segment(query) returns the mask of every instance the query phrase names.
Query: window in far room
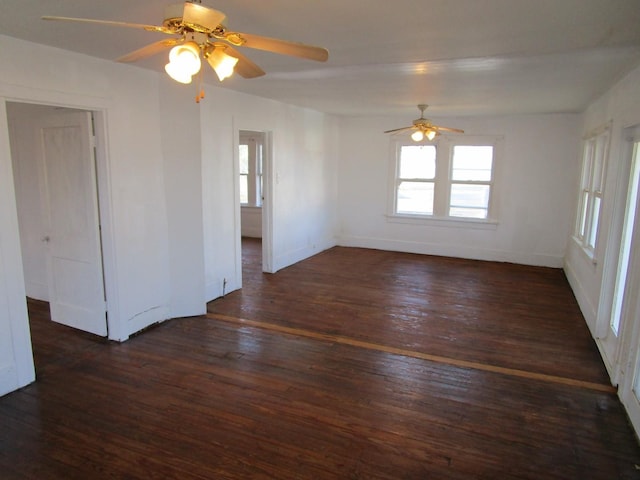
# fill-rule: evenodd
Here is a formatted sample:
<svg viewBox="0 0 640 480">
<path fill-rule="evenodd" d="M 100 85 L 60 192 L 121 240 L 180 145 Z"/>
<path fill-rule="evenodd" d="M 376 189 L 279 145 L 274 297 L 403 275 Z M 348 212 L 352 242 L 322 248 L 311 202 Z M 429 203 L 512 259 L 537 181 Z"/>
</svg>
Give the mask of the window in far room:
<svg viewBox="0 0 640 480">
<path fill-rule="evenodd" d="M 262 157 L 263 145 L 261 140 L 252 135 L 241 135 L 239 143 L 239 171 L 240 193 L 240 202 L 242 206 L 256 206 L 258 207 L 262 205 Z"/>
</svg>

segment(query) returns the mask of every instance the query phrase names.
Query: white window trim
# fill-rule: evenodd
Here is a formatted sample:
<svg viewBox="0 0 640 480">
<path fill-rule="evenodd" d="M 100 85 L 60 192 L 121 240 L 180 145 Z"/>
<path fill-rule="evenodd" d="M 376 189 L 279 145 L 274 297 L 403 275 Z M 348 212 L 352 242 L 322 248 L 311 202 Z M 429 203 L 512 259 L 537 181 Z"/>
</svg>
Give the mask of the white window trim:
<svg viewBox="0 0 640 480">
<path fill-rule="evenodd" d="M 467 135 L 455 136 L 441 135 L 430 141 L 414 142 L 408 138 L 400 138 L 392 139 L 390 143 L 389 180 L 387 208 L 387 222 L 460 228 L 468 228 L 494 230 L 498 227 L 498 197 L 496 186 L 499 181 L 499 174 L 502 157 L 504 138 L 498 135 Z M 442 215 L 407 214 L 396 212 L 396 194 L 399 164 L 399 150 L 404 145 L 436 145 L 436 166 L 434 212 L 447 212 L 450 200 L 450 189 L 452 183 L 465 183 L 452 181 L 452 163 L 453 147 L 458 145 L 481 146 L 493 146 L 492 182 L 487 182 L 490 186 L 490 194 L 488 208 L 488 218 L 482 219 Z M 446 168 L 441 167 L 442 158 L 446 158 Z"/>
</svg>

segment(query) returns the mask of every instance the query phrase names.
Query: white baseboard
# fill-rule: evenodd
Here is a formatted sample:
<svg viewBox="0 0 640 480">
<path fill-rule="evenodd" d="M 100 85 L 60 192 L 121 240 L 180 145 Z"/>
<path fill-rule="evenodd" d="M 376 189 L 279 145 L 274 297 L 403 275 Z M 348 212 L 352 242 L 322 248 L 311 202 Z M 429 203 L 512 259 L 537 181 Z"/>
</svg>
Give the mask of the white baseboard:
<svg viewBox="0 0 640 480">
<path fill-rule="evenodd" d="M 127 335 L 131 335 L 153 324 L 162 322 L 170 318 L 170 309 L 166 304 L 161 306 L 156 306 L 148 309 L 133 316 L 127 322 Z"/>
<path fill-rule="evenodd" d="M 431 244 L 423 242 L 375 238 L 367 237 L 343 236 L 338 239 L 339 246 L 367 248 L 410 253 L 452 257 L 491 261 L 515 263 L 526 265 L 560 268 L 563 266 L 563 257 L 554 255 L 486 249 L 470 246 Z"/>
<path fill-rule="evenodd" d="M 297 249 L 278 256 L 274 259 L 274 272 L 278 271 L 319 253 L 332 247 L 336 246 L 335 238 L 327 238 Z"/>
<path fill-rule="evenodd" d="M 4 395 L 22 387 L 17 384 L 17 374 L 13 365 L 5 365 L 0 367 L 0 396 Z"/>
</svg>

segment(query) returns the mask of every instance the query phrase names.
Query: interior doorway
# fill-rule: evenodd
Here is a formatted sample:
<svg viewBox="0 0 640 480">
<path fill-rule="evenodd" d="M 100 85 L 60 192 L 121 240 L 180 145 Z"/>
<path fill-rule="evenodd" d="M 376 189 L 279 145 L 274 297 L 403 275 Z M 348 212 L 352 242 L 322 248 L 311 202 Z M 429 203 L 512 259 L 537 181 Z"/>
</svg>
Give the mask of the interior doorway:
<svg viewBox="0 0 640 480">
<path fill-rule="evenodd" d="M 7 114 L 24 277 L 27 297 L 49 306 L 52 321 L 102 337 L 108 336 L 108 325 L 104 276 L 98 188 L 96 130 L 93 113 L 85 110 L 15 102 L 7 102 Z"/>
<path fill-rule="evenodd" d="M 270 220 L 272 211 L 270 173 L 270 145 L 268 133 L 259 131 L 240 130 L 238 142 L 238 160 L 240 203 L 240 242 L 242 249 L 242 255 L 243 271 L 247 262 L 260 264 L 260 269 L 252 268 L 248 271 L 271 272 L 271 261 Z M 251 248 L 246 248 L 249 243 Z"/>
</svg>

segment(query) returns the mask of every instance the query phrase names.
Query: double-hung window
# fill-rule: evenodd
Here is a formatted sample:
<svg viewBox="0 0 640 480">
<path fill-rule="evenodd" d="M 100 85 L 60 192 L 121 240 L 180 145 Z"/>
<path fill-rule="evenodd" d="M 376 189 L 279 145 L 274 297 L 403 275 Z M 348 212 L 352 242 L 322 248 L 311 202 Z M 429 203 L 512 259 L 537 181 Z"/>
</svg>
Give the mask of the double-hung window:
<svg viewBox="0 0 640 480">
<path fill-rule="evenodd" d="M 496 137 L 471 137 L 449 138 L 442 136 L 431 142 L 416 143 L 409 140 L 395 142 L 392 157 L 394 181 L 390 203 L 391 217 L 447 219 L 464 221 L 487 222 L 495 220 L 495 213 L 492 207 L 492 200 L 494 193 L 495 167 L 500 139 Z"/>
<path fill-rule="evenodd" d="M 436 165 L 436 147 L 432 145 L 401 145 L 399 150 L 398 167 L 398 173 L 396 183 L 396 212 L 403 214 L 433 215 Z"/>
<path fill-rule="evenodd" d="M 454 145 L 452 149 L 450 194 L 449 199 L 449 216 L 483 219 L 488 219 L 489 203 L 492 183 L 494 147 L 490 145 Z"/>
<path fill-rule="evenodd" d="M 574 237 L 590 258 L 595 259 L 595 253 L 604 184 L 604 177 L 608 155 L 609 137 L 609 131 L 607 127 L 603 127 L 585 139 L 584 145 L 579 204 Z"/>
<path fill-rule="evenodd" d="M 258 135 L 241 134 L 239 145 L 239 171 L 240 193 L 240 203 L 244 206 L 256 206 L 258 207 L 262 205 L 262 153 L 263 145 L 261 140 Z"/>
</svg>

